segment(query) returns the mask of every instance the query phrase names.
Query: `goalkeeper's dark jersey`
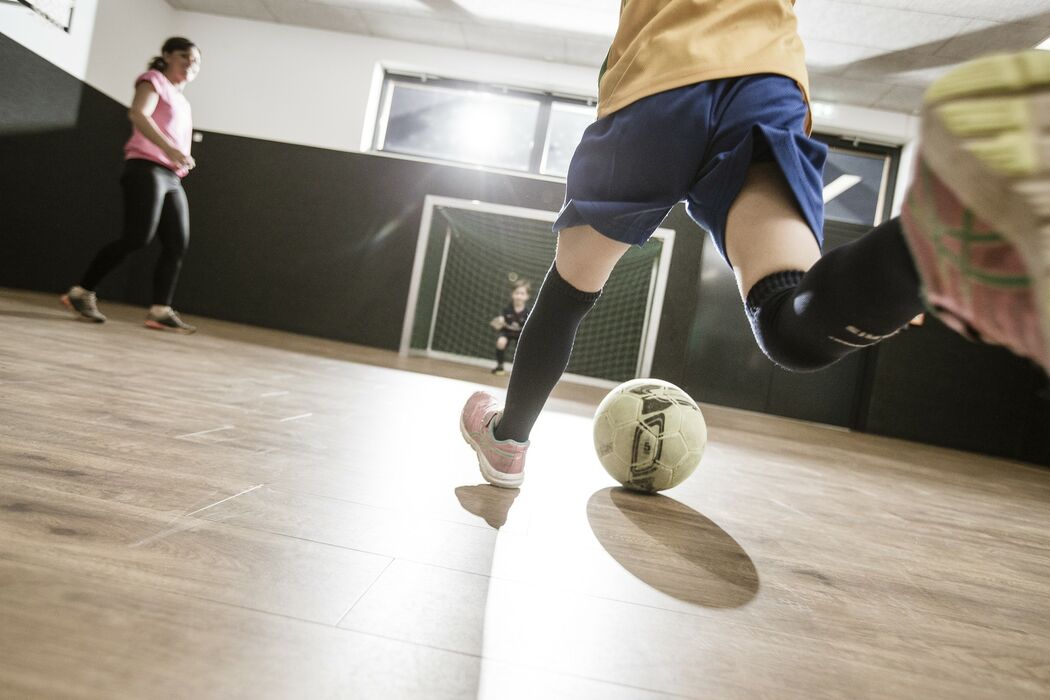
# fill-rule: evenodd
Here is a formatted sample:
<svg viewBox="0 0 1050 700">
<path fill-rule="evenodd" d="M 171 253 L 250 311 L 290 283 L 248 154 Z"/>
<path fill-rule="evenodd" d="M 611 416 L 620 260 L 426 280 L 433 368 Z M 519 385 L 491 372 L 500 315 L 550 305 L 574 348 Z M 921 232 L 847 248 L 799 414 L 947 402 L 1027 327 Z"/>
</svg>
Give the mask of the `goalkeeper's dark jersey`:
<svg viewBox="0 0 1050 700">
<path fill-rule="evenodd" d="M 503 309 L 502 314 L 505 323 L 504 328 L 499 332 L 514 337 L 519 335 L 527 319 L 531 309 L 526 305 L 521 312 L 516 312 L 511 304 Z"/>
</svg>

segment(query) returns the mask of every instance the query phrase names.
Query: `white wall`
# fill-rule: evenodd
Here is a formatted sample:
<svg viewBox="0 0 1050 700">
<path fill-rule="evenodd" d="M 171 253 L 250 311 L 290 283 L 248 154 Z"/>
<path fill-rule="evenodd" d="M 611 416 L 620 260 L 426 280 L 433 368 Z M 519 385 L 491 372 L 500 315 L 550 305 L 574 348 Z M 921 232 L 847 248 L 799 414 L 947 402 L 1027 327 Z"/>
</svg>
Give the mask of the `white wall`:
<svg viewBox="0 0 1050 700">
<path fill-rule="evenodd" d="M 347 151 L 361 151 L 371 131 L 378 66 L 419 70 L 440 76 L 589 96 L 596 92 L 597 68 L 553 63 L 176 10 L 163 0 L 78 0 L 72 35 L 66 35 L 24 8 L 0 4 L 0 30 L 120 102 L 128 105 L 133 93 L 132 81 L 169 35 L 183 35 L 198 43 L 202 51 L 202 72 L 186 93 L 193 105 L 195 124 L 200 129 Z M 815 110 L 815 127 L 822 132 L 896 144 L 912 143 L 916 135 L 917 119 L 908 115 L 834 104 Z"/>
<path fill-rule="evenodd" d="M 145 70 L 150 59 L 160 53 L 160 47 L 169 36 L 180 35 L 177 19 L 178 12 L 162 0 L 97 0 L 98 4 L 95 16 L 95 30 L 86 73 L 86 82 L 102 92 L 125 105 L 130 104 L 134 91 L 134 78 Z"/>
<path fill-rule="evenodd" d="M 178 31 L 198 44 L 202 52 L 202 69 L 198 80 L 185 91 L 193 106 L 196 125 L 201 129 L 348 151 L 360 151 L 377 64 L 418 69 L 436 75 L 588 95 L 594 93 L 597 71 L 593 69 L 355 35 L 194 13 L 178 12 Z"/>
<path fill-rule="evenodd" d="M 16 4 L 0 4 L 0 32 L 26 47 L 81 80 L 85 78 L 95 21 L 97 0 L 78 0 L 75 7 L 70 32 L 66 32 L 24 6 Z"/>
</svg>

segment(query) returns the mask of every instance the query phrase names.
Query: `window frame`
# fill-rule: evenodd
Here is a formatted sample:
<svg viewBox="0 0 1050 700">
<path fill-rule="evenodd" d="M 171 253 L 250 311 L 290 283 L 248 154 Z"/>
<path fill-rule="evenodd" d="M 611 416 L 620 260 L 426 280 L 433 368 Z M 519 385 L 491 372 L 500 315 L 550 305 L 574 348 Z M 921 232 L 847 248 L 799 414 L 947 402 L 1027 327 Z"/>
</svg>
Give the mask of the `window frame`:
<svg viewBox="0 0 1050 700">
<path fill-rule="evenodd" d="M 860 139 L 829 135 L 815 132 L 811 137 L 827 145 L 829 149 L 847 153 L 881 157 L 884 163 L 883 173 L 874 221 L 858 225 L 876 226 L 892 218 L 896 185 L 899 175 L 902 147 L 866 142 Z M 831 219 L 842 223 L 857 224 L 839 219 Z"/>
<path fill-rule="evenodd" d="M 423 72 L 386 67 L 382 68 L 382 81 L 369 148 L 372 153 L 500 173 L 564 182 L 565 176 L 543 172 L 547 159 L 551 130 L 551 116 L 554 104 L 563 104 L 570 107 L 596 109 L 596 98 L 558 93 L 546 90 L 481 82 L 463 79 L 441 77 Z M 532 149 L 528 170 L 520 170 L 477 164 L 466 161 L 407 153 L 379 146 L 384 143 L 393 93 L 398 84 L 413 86 L 430 86 L 448 90 L 491 94 L 535 101 L 539 106 L 532 142 Z M 892 217 L 896 184 L 898 179 L 902 147 L 868 142 L 860 139 L 815 132 L 811 137 L 838 151 L 883 158 L 883 173 L 873 225 L 877 225 Z"/>
<path fill-rule="evenodd" d="M 523 176 L 565 181 L 565 176 L 542 172 L 549 142 L 552 107 L 556 103 L 579 107 L 596 108 L 596 99 L 589 97 L 561 94 L 548 91 L 492 84 L 459 79 L 437 77 L 430 74 L 384 69 L 370 151 L 374 153 Z M 489 94 L 527 100 L 537 103 L 538 108 L 528 168 L 523 170 L 482 165 L 466 161 L 407 153 L 385 147 L 386 131 L 394 92 L 398 84 L 412 86 L 428 86 L 448 90 Z"/>
</svg>

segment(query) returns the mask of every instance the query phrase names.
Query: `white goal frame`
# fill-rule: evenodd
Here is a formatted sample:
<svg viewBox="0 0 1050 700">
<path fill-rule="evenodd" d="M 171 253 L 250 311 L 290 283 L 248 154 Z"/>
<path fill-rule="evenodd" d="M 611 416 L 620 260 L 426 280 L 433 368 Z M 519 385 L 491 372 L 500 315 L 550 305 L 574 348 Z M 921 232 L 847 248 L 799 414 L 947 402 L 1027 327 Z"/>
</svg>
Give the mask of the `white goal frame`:
<svg viewBox="0 0 1050 700">
<path fill-rule="evenodd" d="M 71 33 L 73 16 L 77 0 L 0 0 L 5 4 L 21 5 L 28 10 L 34 12 L 40 17 L 66 33 Z"/>
<path fill-rule="evenodd" d="M 429 339 L 427 349 L 411 348 L 411 340 L 433 218 L 434 208 L 441 206 L 498 214 L 553 223 L 557 217 L 557 212 L 483 202 L 429 194 L 425 196 L 399 350 L 401 356 L 420 356 L 485 367 L 492 365 L 490 360 L 431 350 Z M 654 234 L 663 244 L 652 273 L 636 371 L 636 377 L 650 377 L 674 244 L 675 230 L 659 227 Z M 562 377 L 577 383 L 609 388 L 617 385 L 616 381 L 567 373 Z M 443 258 L 440 265 L 439 278 L 430 325 L 429 336 L 432 340 L 434 325 L 440 303 L 446 263 Z M 442 254 L 447 256 L 447 243 Z"/>
</svg>

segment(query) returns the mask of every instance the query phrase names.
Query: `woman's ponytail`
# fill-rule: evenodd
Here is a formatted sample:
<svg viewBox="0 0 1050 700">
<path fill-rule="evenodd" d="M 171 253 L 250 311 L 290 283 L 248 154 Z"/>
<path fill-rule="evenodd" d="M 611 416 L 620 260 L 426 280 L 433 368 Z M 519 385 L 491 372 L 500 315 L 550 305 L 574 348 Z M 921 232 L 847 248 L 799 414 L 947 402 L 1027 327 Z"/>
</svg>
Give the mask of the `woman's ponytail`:
<svg viewBox="0 0 1050 700">
<path fill-rule="evenodd" d="M 163 72 L 167 67 L 167 63 L 162 55 L 176 51 L 185 51 L 195 47 L 197 45 L 185 37 L 170 37 L 164 43 L 161 49 L 161 55 L 156 56 L 151 59 L 148 65 L 148 69 L 155 70 Z"/>
</svg>

